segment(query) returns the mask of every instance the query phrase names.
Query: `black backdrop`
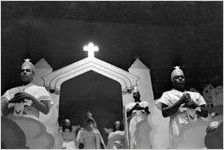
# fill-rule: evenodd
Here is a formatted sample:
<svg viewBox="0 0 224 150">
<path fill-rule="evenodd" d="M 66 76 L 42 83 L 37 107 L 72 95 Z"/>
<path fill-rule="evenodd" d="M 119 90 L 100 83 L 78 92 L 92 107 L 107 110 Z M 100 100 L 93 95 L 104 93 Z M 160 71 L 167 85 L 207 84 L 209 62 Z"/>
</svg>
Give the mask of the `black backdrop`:
<svg viewBox="0 0 224 150">
<path fill-rule="evenodd" d="M 97 123 L 97 125 L 103 137 L 105 142 L 107 142 L 107 136 L 108 136 L 105 132 L 103 128 L 113 128 L 113 123 L 118 120 L 123 122 L 123 113 L 122 111 L 123 107 L 121 91 L 121 87 L 118 82 L 110 79 L 92 71 L 88 72 L 74 78 L 63 83 L 61 89 L 59 109 L 59 120 L 67 118 L 71 119 L 72 123 L 75 125 L 79 125 L 83 126 L 83 123 L 86 118 L 85 117 L 86 112 L 89 111 L 92 113 Z"/>
<path fill-rule="evenodd" d="M 139 56 L 143 63 L 150 68 L 153 90 L 155 98 L 159 98 L 164 91 L 171 89 L 170 78 L 170 73 L 175 65 L 179 65 L 184 66 L 188 87 L 194 87 L 201 92 L 205 85 L 211 83 L 215 86 L 223 84 L 223 2 L 136 2 L 131 3 L 120 2 L 116 3 L 110 2 L 38 2 L 12 2 L 6 1 L 1 3 L 1 91 L 4 92 L 9 88 L 19 85 L 19 67 L 25 57 L 30 57 L 34 64 L 43 57 L 51 65 L 54 70 L 58 69 L 84 58 L 88 55 L 82 51 L 82 47 L 90 41 L 94 42 L 99 46 L 100 51 L 96 53 L 96 57 L 126 70 L 134 61 L 136 56 Z"/>
</svg>

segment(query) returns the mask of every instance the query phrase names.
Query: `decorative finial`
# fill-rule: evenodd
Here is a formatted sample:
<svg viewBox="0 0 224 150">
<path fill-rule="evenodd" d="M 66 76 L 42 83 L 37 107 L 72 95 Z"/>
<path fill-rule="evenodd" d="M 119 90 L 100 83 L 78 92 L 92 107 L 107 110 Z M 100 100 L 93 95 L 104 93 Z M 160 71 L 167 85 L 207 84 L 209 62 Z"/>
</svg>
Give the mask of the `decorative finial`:
<svg viewBox="0 0 224 150">
<path fill-rule="evenodd" d="M 23 60 L 26 62 L 30 62 L 31 59 L 27 58 Z"/>
<path fill-rule="evenodd" d="M 99 50 L 98 46 L 94 45 L 91 41 L 89 44 L 84 46 L 83 49 L 83 50 L 88 52 L 88 57 L 93 58 L 94 56 L 94 52 L 99 51 Z"/>
<path fill-rule="evenodd" d="M 179 69 L 184 68 L 184 66 L 175 66 L 174 69 Z"/>
<path fill-rule="evenodd" d="M 173 68 L 177 69 L 180 69 L 180 66 L 176 66 Z"/>
</svg>

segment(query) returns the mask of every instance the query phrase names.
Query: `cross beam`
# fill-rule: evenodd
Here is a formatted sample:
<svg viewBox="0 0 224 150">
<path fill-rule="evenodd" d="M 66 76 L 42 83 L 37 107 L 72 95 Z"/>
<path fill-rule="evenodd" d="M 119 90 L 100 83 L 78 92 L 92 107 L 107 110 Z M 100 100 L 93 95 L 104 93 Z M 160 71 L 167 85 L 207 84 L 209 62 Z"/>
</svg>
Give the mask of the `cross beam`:
<svg viewBox="0 0 224 150">
<path fill-rule="evenodd" d="M 94 45 L 91 41 L 89 44 L 84 46 L 83 49 L 83 50 L 88 52 L 88 57 L 93 58 L 94 57 L 94 53 L 98 51 L 99 51 L 99 50 L 98 46 Z"/>
</svg>

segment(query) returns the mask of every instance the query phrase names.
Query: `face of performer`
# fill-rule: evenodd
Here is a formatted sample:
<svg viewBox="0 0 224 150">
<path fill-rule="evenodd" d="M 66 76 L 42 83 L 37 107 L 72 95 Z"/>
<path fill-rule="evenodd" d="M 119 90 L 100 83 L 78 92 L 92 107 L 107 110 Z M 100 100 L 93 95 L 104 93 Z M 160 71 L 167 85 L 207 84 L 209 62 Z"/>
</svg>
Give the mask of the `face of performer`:
<svg viewBox="0 0 224 150">
<path fill-rule="evenodd" d="M 185 78 L 183 73 L 179 72 L 177 72 L 174 76 L 172 81 L 173 83 L 174 88 L 178 90 L 183 91 L 185 90 Z"/>
<path fill-rule="evenodd" d="M 92 117 L 92 113 L 88 111 L 87 114 L 86 114 L 88 118 L 91 118 Z"/>
<path fill-rule="evenodd" d="M 22 67 L 21 70 L 21 74 L 20 74 L 22 82 L 25 84 L 28 84 L 33 80 L 34 72 L 30 67 L 26 66 L 24 67 Z"/>
<path fill-rule="evenodd" d="M 94 129 L 94 123 L 92 121 L 88 123 L 88 125 L 90 129 Z"/>
<path fill-rule="evenodd" d="M 121 121 L 116 121 L 115 124 L 115 130 L 120 130 L 121 123 L 119 122 Z"/>
<path fill-rule="evenodd" d="M 66 126 L 70 126 L 71 125 L 71 121 L 69 119 L 65 119 L 65 124 Z"/>
<path fill-rule="evenodd" d="M 140 102 L 140 93 L 139 92 L 135 92 L 134 94 L 133 92 L 133 98 L 134 98 L 136 102 Z"/>
</svg>

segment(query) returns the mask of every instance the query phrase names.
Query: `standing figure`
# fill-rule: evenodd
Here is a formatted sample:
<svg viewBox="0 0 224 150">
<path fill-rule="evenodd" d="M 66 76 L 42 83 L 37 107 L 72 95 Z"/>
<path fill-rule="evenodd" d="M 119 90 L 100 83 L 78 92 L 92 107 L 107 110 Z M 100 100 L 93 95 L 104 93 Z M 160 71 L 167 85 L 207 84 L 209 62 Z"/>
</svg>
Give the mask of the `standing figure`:
<svg viewBox="0 0 224 150">
<path fill-rule="evenodd" d="M 108 141 L 107 148 L 110 149 L 124 149 L 125 147 L 125 133 L 122 129 L 121 127 L 121 123 L 120 121 L 116 121 L 114 124 L 114 127 L 113 132 L 110 132 L 108 137 Z"/>
<path fill-rule="evenodd" d="M 62 148 L 65 149 L 71 150 L 76 149 L 76 136 L 74 128 L 73 128 L 70 120 L 69 119 L 65 119 L 64 124 L 62 127 L 62 131 L 60 132 L 63 140 Z"/>
<path fill-rule="evenodd" d="M 100 134 L 98 130 L 96 130 L 94 124 L 94 120 L 90 118 L 85 121 L 85 127 L 79 130 L 76 141 L 79 149 L 100 149 Z"/>
<path fill-rule="evenodd" d="M 15 116 L 23 116 L 30 117 L 36 119 L 40 118 L 39 117 L 39 113 L 41 112 L 45 114 L 49 114 L 51 104 L 53 103 L 51 98 L 49 94 L 45 88 L 41 86 L 34 85 L 32 82 L 34 74 L 34 66 L 30 61 L 29 59 L 25 59 L 25 62 L 22 64 L 21 69 L 21 74 L 20 74 L 23 85 L 18 87 L 13 88 L 6 91 L 3 95 L 1 99 L 1 106 L 2 114 L 6 116 L 10 114 L 12 114 Z"/>
<path fill-rule="evenodd" d="M 26 136 L 26 145 L 30 148 L 49 148 L 53 147 L 54 141 L 53 136 L 46 132 L 46 128 L 43 123 L 40 122 L 39 117 L 40 113 L 49 114 L 50 108 L 53 103 L 51 98 L 48 92 L 44 87 L 35 85 L 32 83 L 35 71 L 34 66 L 29 59 L 25 59 L 25 61 L 21 67 L 21 73 L 20 75 L 23 85 L 9 89 L 2 95 L 1 102 L 1 107 L 2 115 L 10 119 L 16 124 L 20 127 Z M 3 133 L 10 135 L 10 133 L 16 133 L 17 131 L 10 130 L 7 134 L 7 130 Z M 2 140 L 6 141 L 11 139 L 11 137 L 5 136 Z M 7 145 L 8 148 L 13 145 Z M 1 129 L 4 130 L 4 128 Z"/>
<path fill-rule="evenodd" d="M 140 98 L 140 93 L 137 88 L 138 87 L 134 87 L 133 94 L 134 102 L 130 103 L 126 106 L 127 124 L 128 124 L 129 144 L 131 149 L 147 149 L 152 148 L 149 135 L 151 129 L 148 122 L 148 115 L 150 114 L 149 107 L 149 103 L 145 101 L 141 101 Z"/>
<path fill-rule="evenodd" d="M 185 88 L 185 77 L 183 72 L 179 67 L 175 67 L 174 71 L 171 74 L 171 80 L 173 84 L 173 89 L 169 91 L 163 93 L 161 98 L 156 102 L 156 106 L 162 111 L 162 115 L 165 117 L 170 117 L 170 121 L 169 125 L 170 129 L 170 138 L 171 148 L 176 148 L 176 147 L 179 142 L 179 138 L 181 134 L 182 136 L 182 130 L 180 129 L 184 126 L 196 121 L 202 117 L 207 117 L 208 113 L 206 109 L 206 103 L 202 96 L 199 93 L 195 92 L 186 91 Z"/>
<path fill-rule="evenodd" d="M 105 143 L 101 134 L 97 126 L 96 120 L 94 119 L 93 115 L 89 110 L 86 114 L 87 121 L 88 119 L 92 119 L 94 123 L 94 128 L 97 132 L 98 134 L 99 132 L 100 138 L 100 147 L 101 149 L 105 149 L 106 147 Z"/>
</svg>

